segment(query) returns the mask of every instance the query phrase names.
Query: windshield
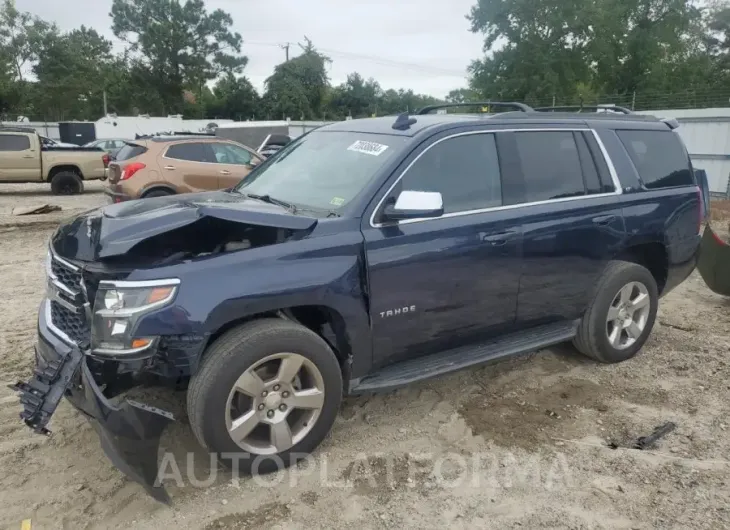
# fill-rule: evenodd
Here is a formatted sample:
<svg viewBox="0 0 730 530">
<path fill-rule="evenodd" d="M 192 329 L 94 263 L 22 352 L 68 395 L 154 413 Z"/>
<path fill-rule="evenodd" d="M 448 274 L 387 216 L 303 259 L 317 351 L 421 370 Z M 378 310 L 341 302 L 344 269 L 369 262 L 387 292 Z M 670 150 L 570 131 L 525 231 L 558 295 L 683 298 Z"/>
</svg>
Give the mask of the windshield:
<svg viewBox="0 0 730 530">
<path fill-rule="evenodd" d="M 350 202 L 367 184 L 381 167 L 399 153 L 407 141 L 404 137 L 364 133 L 315 131 L 295 140 L 255 170 L 236 187 L 237 192 L 262 196 L 266 195 L 302 207 L 328 211 L 340 209 Z"/>
</svg>

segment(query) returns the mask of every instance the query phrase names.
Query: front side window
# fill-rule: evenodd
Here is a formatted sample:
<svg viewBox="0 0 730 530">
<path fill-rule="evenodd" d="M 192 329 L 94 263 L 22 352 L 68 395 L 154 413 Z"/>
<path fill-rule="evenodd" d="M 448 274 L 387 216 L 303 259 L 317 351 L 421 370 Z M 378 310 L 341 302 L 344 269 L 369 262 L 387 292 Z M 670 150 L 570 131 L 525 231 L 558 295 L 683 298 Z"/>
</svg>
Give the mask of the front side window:
<svg viewBox="0 0 730 530">
<path fill-rule="evenodd" d="M 210 144 L 215 156 L 217 163 L 225 164 L 244 165 L 249 165 L 252 161 L 252 154 L 243 148 L 232 144 L 220 143 L 213 143 Z"/>
<path fill-rule="evenodd" d="M 693 185 L 695 181 L 690 169 L 690 164 L 685 151 L 675 133 L 668 131 L 660 131 L 620 130 L 616 133 L 626 149 L 639 174 L 642 181 L 646 188 L 653 189 Z"/>
<path fill-rule="evenodd" d="M 0 151 L 22 151 L 30 149 L 30 141 L 28 136 L 24 135 L 0 135 Z"/>
<path fill-rule="evenodd" d="M 165 155 L 166 158 L 187 161 L 200 162 L 215 163 L 216 161 L 209 144 L 203 143 L 188 142 L 186 143 L 174 144 L 169 147 Z"/>
<path fill-rule="evenodd" d="M 396 188 L 396 194 L 402 191 L 416 191 L 439 192 L 442 196 L 445 214 L 470 211 L 502 205 L 501 177 L 494 134 L 481 133 L 464 135 L 445 139 L 433 145 L 421 155 L 407 171 Z"/>
<path fill-rule="evenodd" d="M 585 195 L 586 189 L 582 172 L 578 148 L 572 131 L 533 131 L 515 133 L 517 147 L 525 182 L 525 202 L 536 202 Z"/>
<path fill-rule="evenodd" d="M 265 195 L 303 207 L 328 211 L 338 210 L 352 201 L 375 177 L 384 165 L 398 156 L 409 141 L 407 137 L 396 135 L 338 131 L 317 130 L 298 138 L 256 167 L 235 189 L 241 193 Z"/>
</svg>

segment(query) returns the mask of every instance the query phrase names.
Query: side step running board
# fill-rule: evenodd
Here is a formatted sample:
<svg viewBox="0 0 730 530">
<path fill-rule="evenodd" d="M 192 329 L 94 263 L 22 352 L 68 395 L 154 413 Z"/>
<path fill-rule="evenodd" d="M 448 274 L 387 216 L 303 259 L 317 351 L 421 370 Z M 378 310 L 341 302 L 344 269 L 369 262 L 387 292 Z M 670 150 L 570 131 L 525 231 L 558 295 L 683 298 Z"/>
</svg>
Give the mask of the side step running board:
<svg viewBox="0 0 730 530">
<path fill-rule="evenodd" d="M 462 347 L 423 357 L 414 358 L 392 365 L 352 383 L 350 394 L 356 395 L 364 393 L 388 391 L 414 382 L 449 373 L 514 355 L 527 353 L 573 339 L 576 333 L 578 321 L 539 326 L 530 330 L 505 336 L 476 345 Z"/>
</svg>

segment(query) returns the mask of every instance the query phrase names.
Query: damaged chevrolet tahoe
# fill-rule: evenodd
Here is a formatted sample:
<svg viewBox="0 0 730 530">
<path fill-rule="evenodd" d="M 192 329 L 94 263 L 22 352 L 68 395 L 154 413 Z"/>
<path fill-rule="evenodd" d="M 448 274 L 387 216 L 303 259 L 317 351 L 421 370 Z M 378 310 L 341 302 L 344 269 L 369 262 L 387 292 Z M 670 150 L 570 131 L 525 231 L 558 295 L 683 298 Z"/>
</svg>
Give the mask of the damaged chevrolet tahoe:
<svg viewBox="0 0 730 530">
<path fill-rule="evenodd" d="M 696 266 L 703 201 L 686 150 L 674 130 L 677 124 L 635 114 L 536 111 L 520 103 L 481 104 L 507 111 L 491 115 L 429 114 L 433 107 L 412 115 L 347 121 L 326 126 L 292 141 L 230 190 L 131 201 L 91 211 L 60 226 L 49 243 L 46 295 L 40 306 L 35 371 L 29 382 L 15 384 L 23 405 L 22 420 L 42 434 L 63 396 L 90 420 L 112 462 L 159 500 L 168 500 L 164 487 L 156 482 L 160 435 L 173 418 L 169 412 L 122 398 L 126 391 L 141 384 L 169 385 L 187 390 L 187 409 L 192 431 L 203 446 L 243 472 L 271 472 L 314 450 L 333 427 L 343 396 L 394 389 L 412 382 L 567 341 L 592 359 L 609 364 L 630 359 L 642 347 L 654 324 L 660 297 L 680 284 Z"/>
</svg>

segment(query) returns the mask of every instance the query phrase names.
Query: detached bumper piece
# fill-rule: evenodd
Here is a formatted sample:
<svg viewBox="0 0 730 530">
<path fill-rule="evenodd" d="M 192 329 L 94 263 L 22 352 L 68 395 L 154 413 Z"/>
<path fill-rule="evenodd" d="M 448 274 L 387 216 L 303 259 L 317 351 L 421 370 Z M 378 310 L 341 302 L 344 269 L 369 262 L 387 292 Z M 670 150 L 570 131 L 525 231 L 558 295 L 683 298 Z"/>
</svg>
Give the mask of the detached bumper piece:
<svg viewBox="0 0 730 530">
<path fill-rule="evenodd" d="M 73 348 L 68 351 L 67 355 L 42 366 L 37 364 L 32 378 L 28 383 L 20 382 L 9 386 L 13 390 L 20 393 L 20 402 L 23 407 L 20 417 L 34 432 L 49 436 L 51 432 L 46 427 L 66 391 L 73 383 L 77 369 L 81 362 L 83 355 L 79 349 Z"/>
<path fill-rule="evenodd" d="M 116 467 L 131 479 L 141 484 L 152 497 L 169 505 L 170 499 L 165 489 L 157 483 L 159 442 L 164 429 L 174 420 L 172 414 L 165 411 L 127 400 L 117 407 L 105 397 L 95 381 L 80 349 L 71 347 L 58 361 L 39 363 L 30 381 L 15 384 L 10 387 L 20 393 L 23 410 L 20 415 L 24 422 L 37 433 L 49 435 L 50 431 L 46 427 L 64 394 L 74 406 L 87 416 L 100 439 L 101 446 L 107 456 Z"/>
</svg>

